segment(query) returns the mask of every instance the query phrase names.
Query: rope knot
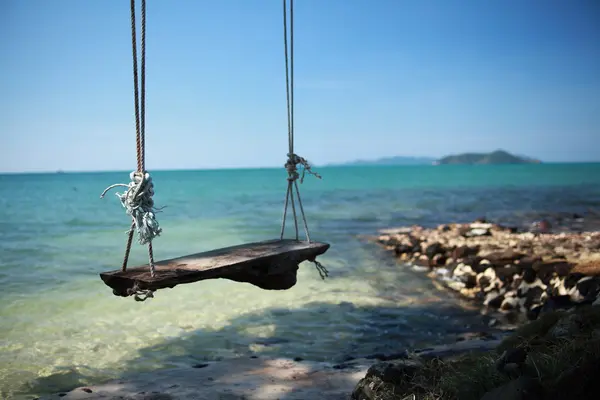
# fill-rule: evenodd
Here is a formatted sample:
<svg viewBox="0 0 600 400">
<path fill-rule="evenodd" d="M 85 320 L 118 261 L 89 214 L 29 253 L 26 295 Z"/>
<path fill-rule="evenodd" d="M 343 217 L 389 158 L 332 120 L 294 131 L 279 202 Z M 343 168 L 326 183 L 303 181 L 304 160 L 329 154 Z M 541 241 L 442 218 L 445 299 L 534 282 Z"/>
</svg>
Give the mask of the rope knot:
<svg viewBox="0 0 600 400">
<path fill-rule="evenodd" d="M 295 181 L 300 178 L 300 183 L 303 183 L 304 178 L 306 173 L 307 173 L 316 177 L 319 179 L 323 178 L 317 173 L 311 170 L 311 166 L 305 158 L 301 157 L 294 153 L 287 153 L 288 159 L 285 165 L 285 167 L 288 173 L 288 181 Z M 301 176 L 298 172 L 297 167 L 299 163 L 302 167 L 302 172 Z"/>
<path fill-rule="evenodd" d="M 115 187 L 125 187 L 128 189 L 123 193 L 115 193 L 122 205 L 126 209 L 126 213 L 132 217 L 138 234 L 139 244 L 145 244 L 149 243 L 163 231 L 156 218 L 155 214 L 158 210 L 154 206 L 154 202 L 152 197 L 154 194 L 154 186 L 150 174 L 146 172 L 134 172 L 130 174 L 131 181 L 128 185 L 124 184 L 117 184 L 109 186 L 102 194 L 101 199 L 111 189 Z"/>
</svg>

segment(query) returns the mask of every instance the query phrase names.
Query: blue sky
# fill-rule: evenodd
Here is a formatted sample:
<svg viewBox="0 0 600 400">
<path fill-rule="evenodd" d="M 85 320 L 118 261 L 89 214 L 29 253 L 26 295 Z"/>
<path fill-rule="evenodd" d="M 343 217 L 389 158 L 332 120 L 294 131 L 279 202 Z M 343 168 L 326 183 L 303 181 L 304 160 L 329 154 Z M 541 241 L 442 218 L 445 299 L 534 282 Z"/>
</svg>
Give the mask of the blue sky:
<svg viewBox="0 0 600 400">
<path fill-rule="evenodd" d="M 318 164 L 398 155 L 439 157 L 451 153 L 503 149 L 552 161 L 600 160 L 600 23 L 600 3 L 594 0 L 486 0 L 295 0 L 296 66 L 296 152 Z M 148 0 L 147 63 L 147 169 L 279 166 L 286 162 L 287 138 L 281 0 Z M 129 6 L 128 0 L 81 1 L 5 0 L 0 3 L 0 171 L 77 170 L 134 170 L 135 156 Z"/>
</svg>

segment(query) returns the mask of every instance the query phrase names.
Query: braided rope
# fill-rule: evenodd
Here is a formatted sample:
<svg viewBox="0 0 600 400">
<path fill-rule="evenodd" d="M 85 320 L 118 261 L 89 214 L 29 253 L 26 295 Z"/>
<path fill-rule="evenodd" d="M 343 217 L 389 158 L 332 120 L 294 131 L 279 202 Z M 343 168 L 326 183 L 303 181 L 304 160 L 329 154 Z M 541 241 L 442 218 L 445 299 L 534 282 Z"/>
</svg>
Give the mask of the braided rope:
<svg viewBox="0 0 600 400">
<path fill-rule="evenodd" d="M 125 254 L 121 270 L 126 271 L 133 238 L 134 230 L 137 230 L 139 244 L 148 244 L 149 262 L 151 276 L 155 277 L 155 270 L 152 240 L 162 232 L 155 215 L 159 210 L 155 209 L 153 200 L 154 188 L 151 176 L 145 169 L 145 67 L 146 45 L 146 0 L 141 0 L 141 38 L 140 42 L 141 52 L 140 68 L 138 73 L 137 38 L 136 29 L 135 0 L 130 0 L 131 22 L 134 89 L 134 102 L 136 139 L 137 171 L 130 173 L 130 184 L 114 184 L 105 189 L 101 196 L 102 199 L 108 191 L 116 187 L 127 187 L 125 192 L 116 194 L 122 205 L 126 209 L 126 213 L 132 217 L 132 223 L 126 244 Z"/>
<path fill-rule="evenodd" d="M 306 217 L 300 194 L 298 183 L 298 178 L 302 184 L 307 173 L 321 179 L 319 174 L 311 170 L 311 166 L 306 159 L 295 154 L 294 149 L 294 43 L 293 0 L 290 0 L 290 48 L 288 57 L 288 32 L 287 1 L 283 0 L 283 21 L 285 56 L 286 88 L 287 117 L 288 121 L 288 139 L 289 151 L 287 155 L 287 160 L 284 166 L 288 174 L 287 178 L 288 182 L 284 206 L 280 238 L 283 239 L 286 223 L 288 206 L 291 204 L 295 229 L 295 234 L 296 240 L 299 240 L 299 231 L 294 192 L 295 191 L 304 227 L 307 243 L 311 241 Z M 328 271 L 322 264 L 316 260 L 311 260 L 315 265 L 322 279 L 328 276 Z M 301 176 L 298 172 L 298 164 L 302 169 Z"/>
</svg>

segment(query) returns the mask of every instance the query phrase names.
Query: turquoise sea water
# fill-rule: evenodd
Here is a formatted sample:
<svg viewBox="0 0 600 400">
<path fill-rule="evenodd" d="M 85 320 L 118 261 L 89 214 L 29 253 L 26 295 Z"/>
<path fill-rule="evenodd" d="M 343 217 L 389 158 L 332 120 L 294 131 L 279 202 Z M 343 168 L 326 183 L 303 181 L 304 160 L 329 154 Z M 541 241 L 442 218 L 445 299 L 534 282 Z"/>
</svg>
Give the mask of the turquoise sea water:
<svg viewBox="0 0 600 400">
<path fill-rule="evenodd" d="M 155 298 L 143 303 L 113 296 L 97 273 L 118 268 L 122 259 L 129 220 L 113 193 L 102 200 L 98 196 L 107 185 L 128 180 L 127 172 L 0 175 L 0 399 L 63 390 L 80 384 L 93 383 L 139 371 L 193 364 L 202 360 L 258 354 L 336 361 L 348 356 L 362 356 L 442 340 L 445 332 L 458 332 L 481 322 L 476 312 L 463 311 L 452 296 L 437 291 L 422 275 L 398 266 L 377 247 L 363 242 L 357 235 L 375 233 L 377 229 L 408 224 L 430 225 L 452 221 L 468 221 L 481 216 L 513 223 L 525 223 L 540 214 L 562 211 L 582 213 L 600 206 L 600 164 L 510 166 L 434 166 L 320 168 L 323 181 L 308 177 L 301 189 L 312 238 L 333 244 L 322 260 L 332 275 L 322 282 L 312 264 L 302 264 L 297 285 L 288 291 L 263 291 L 252 286 L 223 280 L 206 281 L 157 292 Z M 157 260 L 230 245 L 278 237 L 286 185 L 284 169 L 249 170 L 173 171 L 154 173 L 156 205 L 167 207 L 157 216 L 165 232 L 153 244 Z M 146 248 L 135 244 L 130 265 L 146 263 Z"/>
</svg>

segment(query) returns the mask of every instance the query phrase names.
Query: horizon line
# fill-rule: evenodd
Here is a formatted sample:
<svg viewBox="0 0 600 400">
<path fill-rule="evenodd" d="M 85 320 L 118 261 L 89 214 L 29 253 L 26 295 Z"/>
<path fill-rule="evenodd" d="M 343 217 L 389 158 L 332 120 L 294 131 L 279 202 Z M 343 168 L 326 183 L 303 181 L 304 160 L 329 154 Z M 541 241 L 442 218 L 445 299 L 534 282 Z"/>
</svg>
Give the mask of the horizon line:
<svg viewBox="0 0 600 400">
<path fill-rule="evenodd" d="M 565 164 L 599 164 L 600 160 L 596 161 L 552 161 L 548 162 L 542 161 L 538 164 L 446 164 L 436 165 L 428 163 L 418 164 L 368 164 L 356 165 L 354 161 L 342 163 L 334 163 L 319 165 L 311 165 L 315 168 L 337 168 L 342 167 L 346 168 L 367 167 L 441 167 L 445 165 L 450 166 L 475 166 L 508 165 L 542 165 Z M 133 170 L 117 169 L 98 170 L 94 169 L 84 170 L 68 170 L 58 169 L 56 170 L 13 171 L 0 171 L 0 175 L 32 175 L 55 174 L 70 174 L 93 173 L 124 173 L 129 174 Z M 188 172 L 211 171 L 234 170 L 274 170 L 276 169 L 285 170 L 285 167 L 265 166 L 260 166 L 256 167 L 220 167 L 198 168 L 163 168 L 147 170 L 154 172 Z"/>
</svg>

